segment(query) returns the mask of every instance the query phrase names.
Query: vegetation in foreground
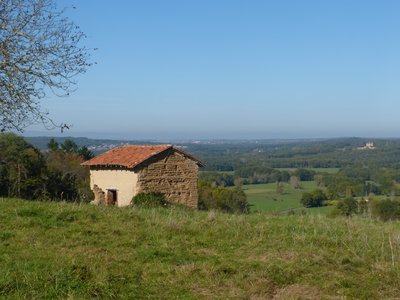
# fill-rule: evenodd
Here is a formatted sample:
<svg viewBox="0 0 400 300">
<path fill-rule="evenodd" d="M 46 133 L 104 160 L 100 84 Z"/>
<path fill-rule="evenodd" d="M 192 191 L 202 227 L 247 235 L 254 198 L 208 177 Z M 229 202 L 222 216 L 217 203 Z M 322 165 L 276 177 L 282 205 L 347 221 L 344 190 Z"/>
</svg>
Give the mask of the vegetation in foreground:
<svg viewBox="0 0 400 300">
<path fill-rule="evenodd" d="M 17 199 L 0 199 L 0 295 L 9 298 L 89 298 L 93 297 L 110 298 L 177 298 L 186 299 L 211 298 L 265 298 L 290 299 L 300 294 L 315 298 L 342 297 L 371 299 L 394 298 L 400 297 L 400 223 L 358 218 L 332 218 L 308 215 L 275 216 L 263 214 L 237 215 L 196 211 L 180 208 L 160 208 L 146 209 L 134 207 L 123 209 L 66 203 L 25 201 Z"/>
</svg>

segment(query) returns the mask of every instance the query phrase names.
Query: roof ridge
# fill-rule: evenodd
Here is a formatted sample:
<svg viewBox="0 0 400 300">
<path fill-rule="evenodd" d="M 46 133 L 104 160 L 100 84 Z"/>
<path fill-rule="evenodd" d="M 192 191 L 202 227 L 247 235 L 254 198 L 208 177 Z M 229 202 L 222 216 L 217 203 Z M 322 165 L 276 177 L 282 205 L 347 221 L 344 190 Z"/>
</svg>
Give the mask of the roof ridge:
<svg viewBox="0 0 400 300">
<path fill-rule="evenodd" d="M 128 168 L 134 168 L 140 164 L 146 161 L 150 158 L 163 152 L 169 149 L 174 149 L 174 146 L 170 144 L 161 144 L 159 145 L 124 145 L 116 147 L 89 160 L 82 163 L 81 165 L 88 166 L 101 166 L 99 165 L 108 166 L 120 166 Z"/>
<path fill-rule="evenodd" d="M 126 147 L 159 147 L 164 146 L 162 147 L 168 146 L 170 147 L 174 145 L 170 144 L 149 144 L 151 145 L 147 144 L 123 144 L 125 145 L 118 146 L 112 149 Z"/>
</svg>

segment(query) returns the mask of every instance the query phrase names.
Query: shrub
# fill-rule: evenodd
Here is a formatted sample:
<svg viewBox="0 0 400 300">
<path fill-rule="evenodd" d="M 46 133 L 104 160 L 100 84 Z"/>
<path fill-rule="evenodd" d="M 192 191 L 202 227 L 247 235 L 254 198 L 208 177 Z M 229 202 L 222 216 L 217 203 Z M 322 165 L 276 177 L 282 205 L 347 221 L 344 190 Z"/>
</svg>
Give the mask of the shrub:
<svg viewBox="0 0 400 300">
<path fill-rule="evenodd" d="M 371 202 L 371 211 L 372 215 L 379 218 L 384 221 L 400 219 L 400 201 L 398 200 L 384 199 L 386 200 L 375 200 Z"/>
<path fill-rule="evenodd" d="M 323 206 L 323 201 L 328 199 L 327 198 L 327 197 L 323 191 L 319 189 L 316 189 L 315 191 L 303 193 L 302 197 L 300 201 L 305 207 L 316 207 Z"/>
<path fill-rule="evenodd" d="M 350 216 L 357 213 L 358 211 L 358 205 L 356 200 L 352 197 L 349 197 L 341 201 L 337 204 L 337 209 L 339 210 L 339 214 L 347 216 Z"/>
<path fill-rule="evenodd" d="M 160 207 L 164 207 L 169 206 L 170 203 L 167 201 L 166 197 L 162 193 L 150 192 L 146 193 L 144 192 L 138 194 L 132 198 L 131 205 L 147 208 Z"/>
<path fill-rule="evenodd" d="M 342 201 L 340 200 L 326 200 L 322 202 L 323 206 L 336 206 Z"/>
<path fill-rule="evenodd" d="M 210 210 L 215 209 L 230 213 L 250 213 L 250 206 L 247 201 L 247 198 L 244 192 L 240 187 L 232 188 L 216 187 L 212 187 L 210 183 L 201 181 L 199 183 L 199 202 L 198 207 L 202 210 Z"/>
<path fill-rule="evenodd" d="M 316 173 L 315 171 L 307 169 L 298 169 L 294 171 L 293 175 L 299 177 L 300 181 L 312 181 L 314 180 L 314 176 Z"/>
</svg>

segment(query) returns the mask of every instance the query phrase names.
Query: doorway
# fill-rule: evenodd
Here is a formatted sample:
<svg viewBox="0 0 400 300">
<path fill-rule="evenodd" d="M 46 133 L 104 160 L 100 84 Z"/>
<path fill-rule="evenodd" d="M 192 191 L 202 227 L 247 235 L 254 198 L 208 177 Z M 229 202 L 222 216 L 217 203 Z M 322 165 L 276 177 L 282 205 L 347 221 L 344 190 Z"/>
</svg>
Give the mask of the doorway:
<svg viewBox="0 0 400 300">
<path fill-rule="evenodd" d="M 107 205 L 113 205 L 117 206 L 118 201 L 117 196 L 117 190 L 113 189 L 108 189 L 107 192 L 107 200 L 106 198 Z"/>
</svg>

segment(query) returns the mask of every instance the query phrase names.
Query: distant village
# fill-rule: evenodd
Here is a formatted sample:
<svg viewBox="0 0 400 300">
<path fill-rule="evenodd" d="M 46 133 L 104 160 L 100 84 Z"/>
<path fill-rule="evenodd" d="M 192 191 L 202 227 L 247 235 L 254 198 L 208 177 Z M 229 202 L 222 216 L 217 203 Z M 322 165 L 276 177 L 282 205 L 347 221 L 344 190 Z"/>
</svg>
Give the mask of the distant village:
<svg viewBox="0 0 400 300">
<path fill-rule="evenodd" d="M 357 148 L 359 150 L 371 150 L 376 149 L 376 148 L 373 142 L 367 142 L 365 145 Z"/>
<path fill-rule="evenodd" d="M 125 142 L 126 143 L 123 142 L 119 143 L 110 143 L 112 144 L 105 143 L 98 145 L 94 145 L 88 146 L 88 149 L 94 152 L 102 152 L 107 151 L 116 147 L 124 146 L 125 145 L 129 145 L 129 143 Z"/>
<path fill-rule="evenodd" d="M 165 141 L 159 140 L 161 141 L 146 141 L 146 144 L 173 144 L 180 148 L 185 149 L 187 144 L 202 145 L 210 145 L 227 144 L 225 143 L 232 144 L 247 144 L 249 140 L 171 140 Z M 103 152 L 110 150 L 116 147 L 120 147 L 125 145 L 138 144 L 142 144 L 142 142 L 134 141 L 115 141 L 114 143 L 110 143 L 106 142 L 99 144 L 95 144 L 87 146 L 89 150 L 90 150 L 96 153 Z M 268 140 L 263 143 L 271 143 Z"/>
</svg>

